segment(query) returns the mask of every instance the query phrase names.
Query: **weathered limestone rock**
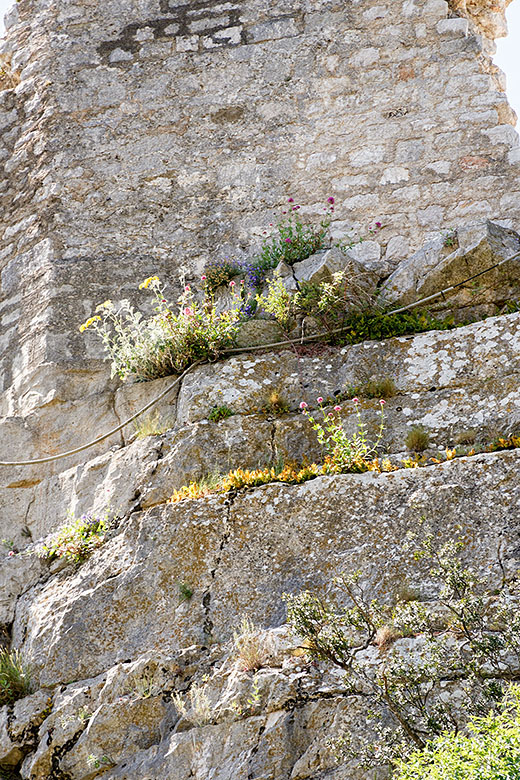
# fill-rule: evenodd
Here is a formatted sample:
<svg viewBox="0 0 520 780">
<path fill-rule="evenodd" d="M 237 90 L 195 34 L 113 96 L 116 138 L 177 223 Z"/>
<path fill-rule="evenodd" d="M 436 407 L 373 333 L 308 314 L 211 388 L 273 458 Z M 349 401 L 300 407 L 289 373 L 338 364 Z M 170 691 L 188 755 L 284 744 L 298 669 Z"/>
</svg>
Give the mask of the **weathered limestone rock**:
<svg viewBox="0 0 520 780">
<path fill-rule="evenodd" d="M 455 310 L 462 318 L 467 313 L 471 315 L 477 312 L 484 314 L 494 313 L 508 301 L 517 300 L 520 294 L 520 255 L 520 236 L 512 231 L 488 221 L 484 223 L 465 226 L 443 240 L 439 239 L 408 258 L 390 277 L 384 285 L 383 292 L 386 301 L 405 305 L 436 294 L 453 285 L 462 284 L 458 288 L 425 304 L 431 311 Z M 453 251 L 449 251 L 454 245 L 458 247 Z M 463 284 L 468 278 L 478 276 Z"/>
<path fill-rule="evenodd" d="M 38 744 L 38 729 L 45 718 L 52 705 L 52 696 L 49 691 L 40 690 L 16 702 L 11 707 L 5 706 L 0 709 L 0 773 L 2 769 L 17 767 L 23 758 L 30 750 L 34 750 Z"/>
<path fill-rule="evenodd" d="M 515 506 L 520 496 L 518 453 L 514 451 L 451 461 L 435 468 L 317 479 L 298 487 L 268 486 L 235 498 L 219 497 L 156 508 L 130 518 L 117 535 L 74 573 L 66 570 L 23 594 L 18 601 L 13 632 L 14 641 L 32 658 L 43 685 L 92 676 L 122 660 L 142 653 L 167 652 L 193 644 L 203 644 L 210 638 L 225 642 L 243 612 L 263 626 L 283 623 L 282 593 L 320 584 L 349 565 L 377 574 L 378 587 L 391 590 L 412 575 L 413 564 L 399 544 L 422 513 L 427 515 L 432 531 L 447 539 L 452 524 L 461 524 L 467 531 L 468 555 L 493 556 L 499 536 L 512 556 L 518 531 Z M 178 592 L 178 582 L 187 582 L 195 589 L 193 598 L 183 603 Z M 516 565 L 512 557 L 505 565 Z"/>
<path fill-rule="evenodd" d="M 160 407 L 160 417 L 175 425 L 163 434 L 133 441 L 134 431 L 129 425 L 126 447 L 108 451 L 77 466 L 52 474 L 52 465 L 30 469 L 28 480 L 24 468 L 3 471 L 6 486 L 0 493 L 0 533 L 22 550 L 31 540 L 23 536 L 20 517 L 35 541 L 66 521 L 69 510 L 77 516 L 89 511 L 125 515 L 138 506 L 146 507 L 167 499 L 176 488 L 209 474 L 227 472 L 230 468 L 264 466 L 271 462 L 319 460 L 323 455 L 313 432 L 298 410 L 302 399 L 314 407 L 318 395 L 333 400 L 351 387 L 362 387 L 368 380 L 393 379 L 398 393 L 385 404 L 385 428 L 381 452 L 403 452 L 410 427 L 421 424 L 429 431 L 433 451 L 454 446 L 459 435 L 484 446 L 500 435 L 518 433 L 520 422 L 518 321 L 519 313 L 490 319 L 450 331 L 433 332 L 379 342 L 367 342 L 344 348 L 328 348 L 298 356 L 291 352 L 240 355 L 216 364 L 198 367 L 185 378 L 174 405 L 167 396 Z M 175 380 L 170 378 L 124 387 L 115 392 L 115 408 L 123 418 Z M 371 438 L 375 437 L 379 421 L 379 399 L 361 399 L 361 410 Z M 351 401 L 342 402 L 346 430 L 355 432 L 358 419 Z M 212 407 L 227 404 L 234 416 L 216 423 L 207 420 Z M 290 413 L 280 415 L 268 405 L 271 392 L 278 392 Z M 9 569 L 12 559 L 5 559 L 3 568 Z"/>
</svg>

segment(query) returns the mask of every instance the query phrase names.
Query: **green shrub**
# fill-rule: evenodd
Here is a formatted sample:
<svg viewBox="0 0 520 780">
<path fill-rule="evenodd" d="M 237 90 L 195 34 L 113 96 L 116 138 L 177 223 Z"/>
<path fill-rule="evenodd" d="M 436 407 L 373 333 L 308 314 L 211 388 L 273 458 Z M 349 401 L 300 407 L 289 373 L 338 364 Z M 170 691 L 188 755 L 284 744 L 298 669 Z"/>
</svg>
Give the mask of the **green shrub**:
<svg viewBox="0 0 520 780">
<path fill-rule="evenodd" d="M 354 738 L 349 731 L 334 741 L 333 747 L 342 760 L 359 759 L 364 766 L 380 766 L 408 756 L 448 730 L 459 732 L 470 717 L 483 715 L 500 702 L 510 681 L 520 681 L 520 587 L 515 573 L 509 578 L 504 575 L 500 587 L 481 576 L 478 561 L 475 569 L 465 566 L 462 560 L 464 532 L 459 528 L 459 536 L 436 548 L 433 534 L 428 534 L 411 558 L 426 565 L 439 596 L 437 606 L 416 600 L 408 593 L 406 601 L 391 602 L 385 588 L 385 600 L 381 601 L 366 592 L 365 582 L 373 581 L 373 572 L 347 572 L 333 580 L 336 593 L 328 586 L 325 594 L 306 591 L 297 595 L 286 595 L 289 623 L 302 640 L 310 655 L 332 663 L 345 672 L 345 684 L 352 695 L 364 696 L 376 723 L 371 735 Z M 376 665 L 363 656 L 365 649 L 377 644 L 382 627 L 387 641 Z M 399 635 L 416 638 L 416 652 L 403 651 L 395 639 Z M 423 775 L 428 780 L 474 779 L 480 775 L 434 774 Z M 404 774 L 400 780 L 424 777 L 420 774 Z M 392 729 L 384 726 L 385 713 L 393 722 Z M 417 574 L 418 581 L 425 577 L 423 568 Z"/>
<path fill-rule="evenodd" d="M 492 712 L 485 717 L 475 717 L 470 720 L 466 733 L 446 733 L 429 742 L 423 750 L 413 752 L 405 761 L 396 760 L 395 780 L 477 780 L 518 780 L 520 776 L 520 687 L 512 685 L 501 707 L 501 712 L 497 714 Z"/>
<path fill-rule="evenodd" d="M 109 517 L 108 513 L 102 516 L 94 516 L 90 512 L 82 515 L 79 519 L 75 519 L 74 515 L 70 514 L 70 522 L 65 524 L 47 539 L 38 550 L 38 556 L 51 560 L 56 558 L 65 560 L 69 562 L 78 563 L 86 559 L 92 552 L 103 544 L 113 522 Z"/>
<path fill-rule="evenodd" d="M 421 426 L 414 426 L 407 435 L 405 441 L 406 446 L 410 451 L 419 453 L 424 451 L 428 448 L 430 441 L 429 433 Z"/>
<path fill-rule="evenodd" d="M 267 285 L 268 289 L 266 295 L 256 295 L 256 303 L 274 318 L 286 335 L 290 331 L 293 325 L 294 317 L 294 297 L 287 289 L 281 277 L 276 273 L 272 279 L 267 280 Z"/>
<path fill-rule="evenodd" d="M 320 221 L 319 225 L 304 223 L 299 215 L 300 206 L 294 205 L 292 197 L 287 206 L 285 218 L 278 222 L 270 237 L 264 240 L 259 256 L 259 267 L 266 269 L 274 268 L 282 261 L 290 265 L 303 260 L 315 253 L 324 247 L 328 238 L 328 231 L 330 224 L 330 218 L 329 213 L 334 209 L 333 202 L 326 207 L 327 217 Z"/>
<path fill-rule="evenodd" d="M 10 651 L 3 649 L 0 652 L 0 706 L 11 704 L 27 695 L 31 692 L 31 671 L 29 666 L 24 660 L 20 652 L 16 650 Z"/>
</svg>

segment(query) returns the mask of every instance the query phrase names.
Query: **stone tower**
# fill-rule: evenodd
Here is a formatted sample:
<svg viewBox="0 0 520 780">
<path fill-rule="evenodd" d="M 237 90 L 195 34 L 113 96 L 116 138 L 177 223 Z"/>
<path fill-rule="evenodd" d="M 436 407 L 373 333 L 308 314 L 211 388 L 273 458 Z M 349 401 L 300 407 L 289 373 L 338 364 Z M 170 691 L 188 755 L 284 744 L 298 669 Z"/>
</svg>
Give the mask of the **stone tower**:
<svg viewBox="0 0 520 780">
<path fill-rule="evenodd" d="M 34 373 L 93 370 L 98 353 L 86 350 L 76 327 L 101 299 L 126 295 L 150 271 L 174 281 L 180 268 L 195 274 L 210 257 L 249 246 L 272 219 L 280 203 L 291 194 L 311 213 L 319 214 L 327 195 L 336 197 L 337 234 L 359 229 L 376 219 L 386 226 L 379 238 L 381 262 L 392 268 L 427 239 L 462 223 L 490 217 L 514 228 L 520 221 L 519 149 L 514 115 L 506 100 L 502 74 L 492 65 L 493 37 L 504 34 L 504 0 L 249 0 L 245 1 L 177 0 L 19 0 L 8 16 L 7 37 L 2 50 L 17 86 L 0 93 L 1 239 L 0 389 L 19 399 L 34 385 Z M 13 413 L 12 404 L 3 403 L 3 414 Z"/>
</svg>

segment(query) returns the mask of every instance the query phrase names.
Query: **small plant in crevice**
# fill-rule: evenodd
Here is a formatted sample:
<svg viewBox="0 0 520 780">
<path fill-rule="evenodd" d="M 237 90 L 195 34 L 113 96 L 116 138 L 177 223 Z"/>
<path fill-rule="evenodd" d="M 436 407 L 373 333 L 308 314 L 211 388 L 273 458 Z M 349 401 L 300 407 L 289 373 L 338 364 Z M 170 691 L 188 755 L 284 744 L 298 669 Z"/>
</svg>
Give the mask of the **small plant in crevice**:
<svg viewBox="0 0 520 780">
<path fill-rule="evenodd" d="M 192 587 L 186 582 L 180 582 L 178 585 L 179 596 L 181 603 L 188 601 L 192 598 L 194 591 Z"/>
<path fill-rule="evenodd" d="M 430 437 L 428 431 L 422 426 L 418 425 L 411 428 L 406 437 L 405 444 L 408 450 L 418 453 L 424 452 L 428 447 L 430 443 Z"/>
<path fill-rule="evenodd" d="M 174 425 L 174 421 L 172 419 L 162 418 L 159 412 L 157 411 L 145 416 L 142 416 L 133 422 L 136 438 L 141 439 L 150 436 L 160 435 L 172 429 Z"/>
<path fill-rule="evenodd" d="M 429 741 L 448 731 L 460 732 L 469 716 L 482 715 L 498 707 L 510 684 L 520 680 L 520 593 L 517 573 L 506 576 L 500 553 L 494 567 L 500 582 L 497 587 L 490 570 L 484 578 L 476 568 L 468 567 L 462 559 L 465 547 L 463 528 L 459 528 L 450 541 L 437 547 L 433 534 L 427 534 L 412 555 L 424 575 L 424 567 L 438 594 L 437 605 L 418 600 L 378 600 L 363 584 L 374 581 L 367 572 L 347 572 L 334 579 L 335 594 L 328 587 L 326 596 L 310 591 L 286 596 L 289 624 L 301 638 L 310 656 L 331 663 L 345 672 L 345 685 L 350 695 L 363 695 L 376 721 L 372 736 L 354 738 L 348 731 L 333 743 L 342 761 L 357 758 L 365 768 L 403 761 L 415 750 L 423 750 Z M 452 775 L 433 774 L 432 779 L 452 780 Z M 378 647 L 377 663 L 372 660 L 370 647 Z M 391 728 L 384 727 L 385 712 L 393 724 Z M 398 636 L 411 638 L 405 645 Z"/>
<path fill-rule="evenodd" d="M 260 630 L 248 617 L 243 617 L 238 629 L 233 632 L 233 643 L 237 656 L 236 660 L 239 667 L 242 671 L 256 671 L 261 668 L 266 664 L 269 654 Z"/>
<path fill-rule="evenodd" d="M 193 725 L 199 727 L 206 725 L 212 722 L 213 718 L 213 711 L 209 697 L 204 687 L 193 683 L 188 692 L 187 697 L 179 693 L 173 695 L 172 700 L 179 715 L 183 717 Z"/>
<path fill-rule="evenodd" d="M 357 417 L 357 431 L 350 435 L 345 430 L 340 415 L 343 407 L 336 405 L 333 410 L 327 412 L 323 405 L 323 398 L 318 398 L 321 414 L 321 421 L 317 420 L 308 410 L 308 406 L 304 401 L 300 405 L 302 412 L 309 421 L 326 456 L 330 459 L 330 463 L 341 471 L 365 471 L 367 462 L 374 459 L 384 431 L 384 398 L 380 402 L 380 420 L 378 433 L 374 442 L 368 442 L 367 428 L 360 413 L 359 398 L 352 399 L 355 406 Z"/>
<path fill-rule="evenodd" d="M 363 385 L 350 385 L 339 393 L 338 400 L 350 400 L 355 397 L 371 399 L 388 399 L 393 397 L 398 394 L 398 390 L 394 381 L 391 377 L 383 377 L 379 379 L 373 379 L 367 380 Z"/>
<path fill-rule="evenodd" d="M 280 391 L 276 390 L 271 390 L 268 395 L 267 401 L 262 410 L 265 414 L 282 415 L 287 413 L 291 410 L 289 404 Z"/>
<path fill-rule="evenodd" d="M 456 230 L 450 230 L 444 234 L 443 246 L 446 248 L 453 248 L 458 246 L 458 236 Z"/>
<path fill-rule="evenodd" d="M 0 706 L 9 705 L 31 693 L 32 685 L 32 675 L 31 668 L 19 650 L 0 649 Z"/>
<path fill-rule="evenodd" d="M 93 754 L 89 754 L 87 757 L 87 764 L 90 770 L 91 769 L 97 770 L 103 768 L 107 769 L 115 765 L 115 763 L 108 755 L 104 754 L 100 756 Z"/>
<path fill-rule="evenodd" d="M 461 431 L 455 435 L 454 440 L 455 445 L 468 446 L 474 445 L 477 438 L 478 432 L 476 429 L 468 429 Z"/>
<path fill-rule="evenodd" d="M 82 563 L 91 553 L 105 542 L 107 535 L 113 526 L 115 521 L 108 511 L 102 515 L 94 515 L 90 513 L 86 513 L 76 520 L 73 513 L 69 513 L 69 521 L 46 539 L 36 550 L 38 556 L 49 560 L 62 559 L 70 563 Z"/>
<path fill-rule="evenodd" d="M 234 415 L 233 411 L 228 405 L 224 403 L 222 404 L 213 406 L 210 411 L 208 415 L 208 419 L 212 422 L 218 422 L 224 419 L 226 419 Z"/>
<path fill-rule="evenodd" d="M 201 278 L 205 289 L 209 295 L 213 294 L 219 286 L 227 284 L 235 277 L 243 273 L 243 269 L 239 262 L 228 258 L 212 261 L 205 267 L 204 273 Z"/>
</svg>

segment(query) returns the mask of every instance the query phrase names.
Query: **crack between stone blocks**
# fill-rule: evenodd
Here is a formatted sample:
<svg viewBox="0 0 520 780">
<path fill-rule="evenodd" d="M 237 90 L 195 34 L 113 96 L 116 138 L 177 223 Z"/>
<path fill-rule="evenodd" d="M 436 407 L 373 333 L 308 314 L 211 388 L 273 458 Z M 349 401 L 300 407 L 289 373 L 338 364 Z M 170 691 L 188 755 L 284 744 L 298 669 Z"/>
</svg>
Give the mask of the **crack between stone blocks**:
<svg viewBox="0 0 520 780">
<path fill-rule="evenodd" d="M 221 562 L 224 550 L 229 540 L 231 533 L 231 511 L 236 497 L 236 493 L 230 493 L 227 497 L 224 504 L 225 508 L 225 515 L 223 525 L 223 532 L 220 543 L 212 569 L 210 571 L 211 581 L 214 582 Z M 211 583 L 204 593 L 202 599 L 202 604 L 204 609 L 203 632 L 206 640 L 210 641 L 212 637 L 213 625 L 211 618 Z"/>
<path fill-rule="evenodd" d="M 117 411 L 116 406 L 116 396 L 114 391 L 110 392 L 110 397 L 109 406 L 113 412 L 118 424 L 121 425 L 122 421 Z M 123 447 L 127 446 L 127 443 L 122 428 L 119 432 L 121 446 Z"/>
</svg>

